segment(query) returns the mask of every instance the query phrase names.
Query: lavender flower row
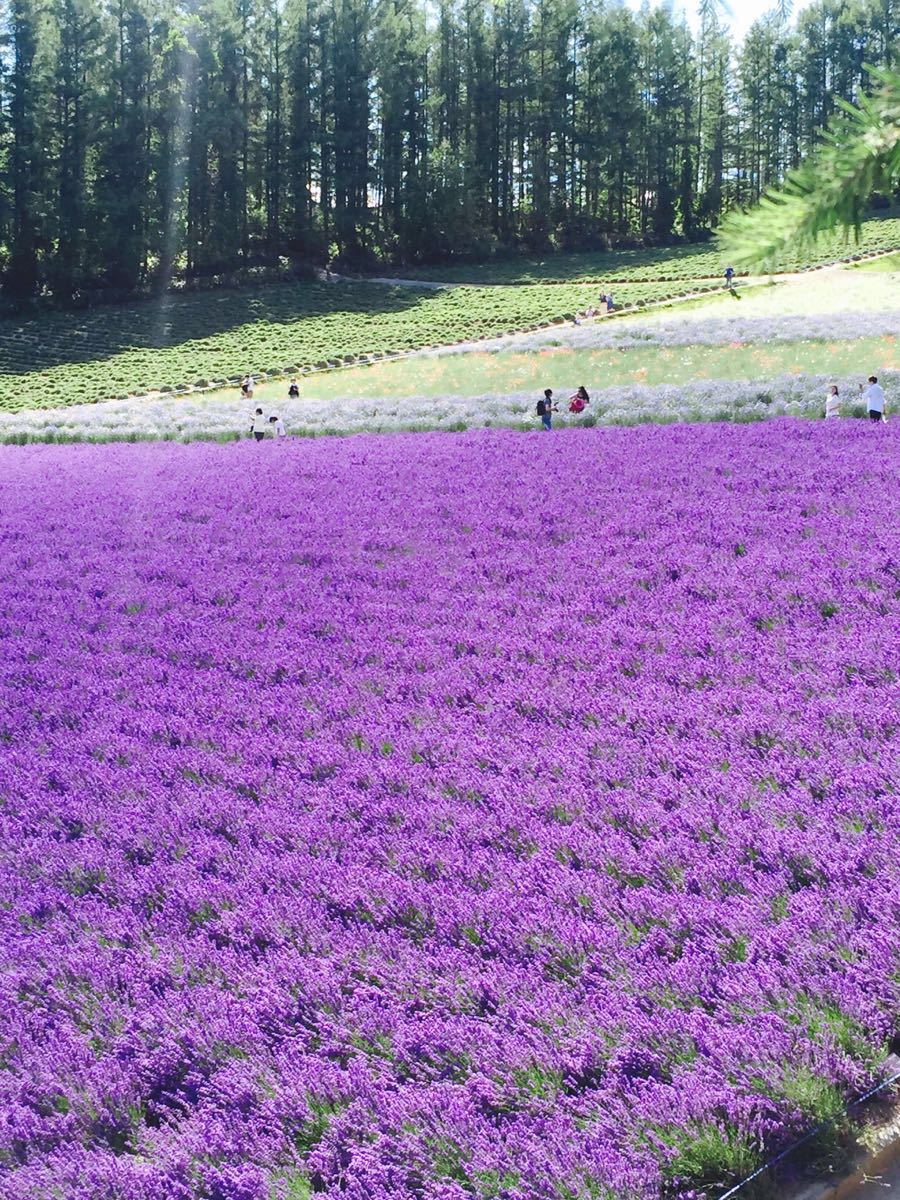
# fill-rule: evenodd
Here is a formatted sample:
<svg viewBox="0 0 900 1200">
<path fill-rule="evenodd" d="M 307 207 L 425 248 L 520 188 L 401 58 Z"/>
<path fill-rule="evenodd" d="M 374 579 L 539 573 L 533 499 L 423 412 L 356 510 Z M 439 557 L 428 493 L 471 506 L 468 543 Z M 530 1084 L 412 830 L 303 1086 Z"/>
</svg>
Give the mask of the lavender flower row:
<svg viewBox="0 0 900 1200">
<path fill-rule="evenodd" d="M 29 447 L 0 449 L 0 924 L 0 1193 L 9 1200 L 298 1200 L 315 1192 L 331 1200 L 543 1200 L 708 1195 L 875 1076 L 898 1022 L 900 548 L 896 425 L 775 421 L 762 424 L 575 431 L 537 438 L 504 431 L 287 443 L 265 458 L 256 444 Z"/>
</svg>

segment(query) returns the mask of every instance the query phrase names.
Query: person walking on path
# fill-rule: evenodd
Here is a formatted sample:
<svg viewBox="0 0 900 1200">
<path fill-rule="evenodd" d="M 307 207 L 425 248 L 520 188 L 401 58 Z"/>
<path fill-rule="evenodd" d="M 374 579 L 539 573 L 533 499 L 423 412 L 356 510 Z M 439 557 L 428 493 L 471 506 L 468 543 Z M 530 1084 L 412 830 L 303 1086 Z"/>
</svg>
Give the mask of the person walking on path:
<svg viewBox="0 0 900 1200">
<path fill-rule="evenodd" d="M 559 411 L 552 401 L 552 389 L 548 388 L 544 392 L 544 396 L 537 403 L 537 414 L 540 419 L 544 430 L 551 431 L 552 427 L 552 413 Z"/>
<path fill-rule="evenodd" d="M 840 417 L 841 409 L 841 404 L 839 390 L 836 385 L 831 385 L 826 397 L 825 412 L 825 419 Z"/>
<path fill-rule="evenodd" d="M 268 424 L 264 416 L 262 407 L 257 407 L 253 416 L 251 423 L 250 432 L 257 442 L 262 441 L 265 435 Z"/>
<path fill-rule="evenodd" d="M 606 301 L 607 313 L 611 313 L 614 309 L 614 302 L 613 295 L 609 292 L 606 296 Z"/>
<path fill-rule="evenodd" d="M 726 288 L 731 289 L 733 285 L 733 280 L 735 272 L 733 267 L 729 265 L 725 270 Z"/>
<path fill-rule="evenodd" d="M 885 397 L 883 389 L 875 375 L 868 377 L 868 385 L 865 389 L 864 393 L 869 419 L 875 422 L 885 421 Z"/>
</svg>

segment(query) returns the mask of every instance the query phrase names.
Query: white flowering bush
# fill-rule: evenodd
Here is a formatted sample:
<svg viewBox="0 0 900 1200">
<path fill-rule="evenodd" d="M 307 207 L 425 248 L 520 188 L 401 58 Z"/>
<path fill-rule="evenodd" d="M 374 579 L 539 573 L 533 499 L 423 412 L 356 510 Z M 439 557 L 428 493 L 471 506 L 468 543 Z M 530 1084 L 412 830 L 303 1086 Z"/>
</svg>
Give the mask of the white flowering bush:
<svg viewBox="0 0 900 1200">
<path fill-rule="evenodd" d="M 824 376 L 783 375 L 763 382 L 704 380 L 682 386 L 623 385 L 594 393 L 588 409 L 577 417 L 567 414 L 565 399 L 570 390 L 565 381 L 551 381 L 562 411 L 554 418 L 557 425 L 616 424 L 710 420 L 749 421 L 775 416 L 822 417 L 827 386 L 836 381 L 844 398 L 844 414 L 862 410 L 857 382 Z M 0 415 L 0 442 L 170 439 L 187 441 L 208 438 L 234 438 L 248 434 L 251 406 L 237 396 L 223 398 L 198 396 L 135 398 L 83 406 Z M 286 400 L 273 407 L 291 433 L 306 436 L 411 430 L 458 430 L 469 427 L 537 427 L 535 394 L 531 391 L 475 396 L 420 396 L 378 400 Z M 900 398 L 900 370 L 882 375 L 890 406 L 892 397 Z"/>
<path fill-rule="evenodd" d="M 516 334 L 423 352 L 431 357 L 471 352 L 536 351 L 552 347 L 586 350 L 728 345 L 814 341 L 849 341 L 865 337 L 892 336 L 900 334 L 900 308 L 871 312 L 817 313 L 806 315 L 767 317 L 743 316 L 739 313 L 718 317 L 706 317 L 701 321 L 686 320 L 684 315 L 661 320 L 597 321 L 579 325 L 557 326 L 530 333 Z"/>
</svg>

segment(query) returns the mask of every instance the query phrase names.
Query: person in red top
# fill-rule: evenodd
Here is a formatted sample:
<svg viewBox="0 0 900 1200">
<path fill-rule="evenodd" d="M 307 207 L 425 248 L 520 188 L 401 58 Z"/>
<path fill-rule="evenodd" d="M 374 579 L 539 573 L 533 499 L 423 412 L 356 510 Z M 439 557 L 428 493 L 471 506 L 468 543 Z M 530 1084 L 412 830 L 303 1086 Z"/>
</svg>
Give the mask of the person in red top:
<svg viewBox="0 0 900 1200">
<path fill-rule="evenodd" d="M 586 406 L 590 401 L 589 395 L 585 387 L 582 384 L 570 398 L 569 411 L 572 413 L 579 413 L 583 412 Z"/>
</svg>

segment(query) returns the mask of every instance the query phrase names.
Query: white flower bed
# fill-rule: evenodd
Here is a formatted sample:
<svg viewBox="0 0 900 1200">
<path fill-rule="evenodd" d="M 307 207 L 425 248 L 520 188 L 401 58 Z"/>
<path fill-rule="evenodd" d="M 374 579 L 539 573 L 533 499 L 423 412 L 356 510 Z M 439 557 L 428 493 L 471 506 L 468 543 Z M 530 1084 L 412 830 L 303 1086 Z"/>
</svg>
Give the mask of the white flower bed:
<svg viewBox="0 0 900 1200">
<path fill-rule="evenodd" d="M 557 325 L 535 332 L 510 335 L 422 352 L 430 356 L 468 352 L 533 351 L 560 346 L 573 349 L 631 349 L 643 347 L 667 347 L 805 341 L 846 341 L 866 337 L 900 335 L 900 308 L 877 312 L 851 312 L 769 317 L 742 317 L 739 313 L 718 317 L 707 316 L 701 321 L 692 321 L 683 317 L 652 320 L 647 315 L 639 321 L 600 318 L 580 325 Z"/>
<path fill-rule="evenodd" d="M 621 386 L 594 393 L 591 405 L 581 417 L 570 417 L 566 411 L 571 382 L 555 381 L 554 390 L 561 409 L 556 424 L 617 424 L 647 421 L 750 420 L 782 415 L 823 416 L 826 386 L 838 382 L 847 412 L 860 403 L 856 380 L 785 375 L 760 382 L 699 381 L 685 386 Z M 50 410 L 0 414 L 0 441 L 138 440 L 143 438 L 184 440 L 248 435 L 251 408 L 240 398 L 208 398 L 198 396 L 138 398 Z M 537 426 L 535 393 L 528 391 L 504 395 L 420 397 L 374 400 L 297 400 L 266 407 L 267 413 L 278 412 L 291 432 L 309 435 L 493 426 Z M 900 370 L 884 374 L 889 409 L 900 401 Z"/>
</svg>

